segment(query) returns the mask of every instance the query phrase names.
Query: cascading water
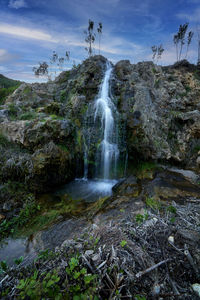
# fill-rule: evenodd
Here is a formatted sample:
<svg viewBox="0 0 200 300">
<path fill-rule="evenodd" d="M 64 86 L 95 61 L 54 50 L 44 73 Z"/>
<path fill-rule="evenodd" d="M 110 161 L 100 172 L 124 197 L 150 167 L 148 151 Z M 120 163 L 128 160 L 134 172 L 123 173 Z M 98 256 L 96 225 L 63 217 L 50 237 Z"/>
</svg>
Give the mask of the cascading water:
<svg viewBox="0 0 200 300">
<path fill-rule="evenodd" d="M 104 180 L 109 179 L 114 176 L 116 177 L 116 170 L 117 162 L 119 155 L 119 151 L 117 143 L 117 127 L 114 120 L 113 114 L 116 110 L 114 105 L 109 96 L 109 82 L 112 70 L 111 66 L 108 62 L 106 71 L 100 91 L 99 96 L 95 103 L 95 110 L 94 121 L 95 123 L 99 114 L 101 121 L 101 137 L 102 139 L 99 147 L 100 153 L 100 165 L 98 160 L 97 162 L 97 166 L 101 165 L 100 166 L 100 173 Z M 97 152 L 97 161 L 99 156 Z"/>
<path fill-rule="evenodd" d="M 112 72 L 112 68 L 111 63 L 107 62 L 105 74 L 97 97 L 94 102 L 91 102 L 85 116 L 85 122 L 83 127 L 84 157 L 84 176 L 82 180 L 77 179 L 76 183 L 72 183 L 68 185 L 68 192 L 71 194 L 72 198 L 81 198 L 87 201 L 93 201 L 101 197 L 112 194 L 112 188 L 117 182 L 117 166 L 119 157 L 118 138 L 118 113 L 111 96 L 110 89 L 110 80 Z"/>
</svg>

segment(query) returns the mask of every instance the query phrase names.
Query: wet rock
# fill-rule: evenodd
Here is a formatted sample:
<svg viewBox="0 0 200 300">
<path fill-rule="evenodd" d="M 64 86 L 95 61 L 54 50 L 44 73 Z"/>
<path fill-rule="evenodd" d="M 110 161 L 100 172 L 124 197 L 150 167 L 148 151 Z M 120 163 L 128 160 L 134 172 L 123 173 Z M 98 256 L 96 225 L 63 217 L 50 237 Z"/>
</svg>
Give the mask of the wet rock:
<svg viewBox="0 0 200 300">
<path fill-rule="evenodd" d="M 135 197 L 139 195 L 140 191 L 140 187 L 138 183 L 137 182 L 137 178 L 133 176 L 131 176 L 129 177 L 115 186 L 113 190 L 115 194 L 116 192 L 118 196 L 130 196 Z"/>
<path fill-rule="evenodd" d="M 3 209 L 2 207 L 3 212 L 9 212 L 12 208 L 12 207 L 11 203 L 5 202 L 3 205 Z"/>
<path fill-rule="evenodd" d="M 152 197 L 157 200 L 167 200 L 172 201 L 170 200 L 179 201 L 184 201 L 193 197 L 199 198 L 200 193 L 200 189 L 198 185 L 194 184 L 190 181 L 185 178 L 182 174 L 174 172 L 166 171 L 165 172 L 161 172 L 157 173 L 155 178 L 144 186 L 144 194 L 148 197 Z"/>
</svg>

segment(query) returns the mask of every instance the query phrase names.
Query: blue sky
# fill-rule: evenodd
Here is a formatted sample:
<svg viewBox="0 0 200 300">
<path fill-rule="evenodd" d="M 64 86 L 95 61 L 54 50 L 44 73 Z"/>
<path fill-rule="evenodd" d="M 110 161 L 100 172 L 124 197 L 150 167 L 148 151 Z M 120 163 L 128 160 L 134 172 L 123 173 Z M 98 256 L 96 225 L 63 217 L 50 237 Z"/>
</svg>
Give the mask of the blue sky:
<svg viewBox="0 0 200 300">
<path fill-rule="evenodd" d="M 88 19 L 93 20 L 97 26 L 99 21 L 103 23 L 103 30 L 101 46 L 101 54 L 105 56 L 115 63 L 119 60 L 124 59 L 128 59 L 133 63 L 152 59 L 151 45 L 158 45 L 162 43 L 165 50 L 162 59 L 158 62 L 163 65 L 172 64 L 176 60 L 175 49 L 173 43 L 173 35 L 177 32 L 179 25 L 189 21 L 189 29 L 195 32 L 188 57 L 189 61 L 197 63 L 197 35 L 196 28 L 200 19 L 200 0 L 0 0 L 0 73 L 11 78 L 31 82 L 36 81 L 31 68 L 44 60 L 48 62 L 53 50 L 57 51 L 60 56 L 64 55 L 66 50 L 70 51 L 70 61 L 65 68 L 70 68 L 73 62 L 78 63 L 87 58 L 85 38 L 83 31 L 88 27 Z M 96 53 L 98 53 L 98 43 L 96 43 Z"/>
</svg>

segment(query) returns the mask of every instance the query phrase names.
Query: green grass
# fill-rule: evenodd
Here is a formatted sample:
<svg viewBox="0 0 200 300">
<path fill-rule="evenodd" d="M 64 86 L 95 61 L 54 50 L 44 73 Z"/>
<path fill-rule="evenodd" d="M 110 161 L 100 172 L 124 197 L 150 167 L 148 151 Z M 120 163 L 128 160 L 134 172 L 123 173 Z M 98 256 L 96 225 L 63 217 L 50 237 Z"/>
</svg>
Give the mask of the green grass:
<svg viewBox="0 0 200 300">
<path fill-rule="evenodd" d="M 137 165 L 137 170 L 140 172 L 145 171 L 149 171 L 154 169 L 157 168 L 157 164 L 154 162 L 139 162 L 138 167 Z"/>
<path fill-rule="evenodd" d="M 67 147 L 65 145 L 61 144 L 57 144 L 58 147 L 63 151 L 67 153 L 69 153 L 69 151 Z"/>
<path fill-rule="evenodd" d="M 37 113 L 35 112 L 26 112 L 24 113 L 19 116 L 19 120 L 31 120 L 36 118 L 37 117 Z"/>
<path fill-rule="evenodd" d="M 0 105 L 4 104 L 6 99 L 8 96 L 9 95 L 13 93 L 19 86 L 20 85 L 17 85 L 12 87 L 6 88 L 0 88 Z"/>
<path fill-rule="evenodd" d="M 200 151 L 200 145 L 196 145 L 193 149 L 193 153 L 196 153 Z"/>
<path fill-rule="evenodd" d="M 63 120 L 66 118 L 56 115 L 57 114 L 54 114 L 50 115 L 51 119 L 54 120 Z"/>
<path fill-rule="evenodd" d="M 4 147 L 8 146 L 10 143 L 6 137 L 1 133 L 0 134 L 0 145 Z"/>
</svg>

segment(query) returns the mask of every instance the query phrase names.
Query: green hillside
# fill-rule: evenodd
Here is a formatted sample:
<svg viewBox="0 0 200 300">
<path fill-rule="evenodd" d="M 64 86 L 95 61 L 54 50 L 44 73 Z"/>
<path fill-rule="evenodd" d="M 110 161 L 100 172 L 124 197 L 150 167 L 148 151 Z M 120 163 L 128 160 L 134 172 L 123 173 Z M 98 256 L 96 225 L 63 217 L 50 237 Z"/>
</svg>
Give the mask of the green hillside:
<svg viewBox="0 0 200 300">
<path fill-rule="evenodd" d="M 0 104 L 3 104 L 5 100 L 8 95 L 14 92 L 14 90 L 22 83 L 19 81 L 10 79 L 1 74 L 0 75 Z"/>
</svg>

